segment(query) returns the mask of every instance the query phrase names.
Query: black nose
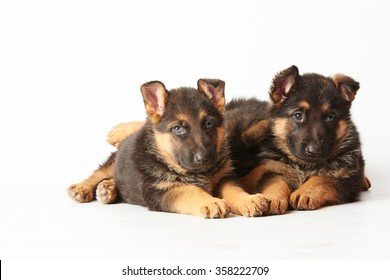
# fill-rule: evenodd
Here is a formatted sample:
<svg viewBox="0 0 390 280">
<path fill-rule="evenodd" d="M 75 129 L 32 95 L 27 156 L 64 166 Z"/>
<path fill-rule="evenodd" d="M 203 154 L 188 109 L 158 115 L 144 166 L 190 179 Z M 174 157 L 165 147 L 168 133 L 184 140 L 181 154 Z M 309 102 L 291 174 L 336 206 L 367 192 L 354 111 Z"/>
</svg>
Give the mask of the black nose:
<svg viewBox="0 0 390 280">
<path fill-rule="evenodd" d="M 198 164 L 206 163 L 209 159 L 208 154 L 205 152 L 197 151 L 196 153 L 195 151 L 194 158 L 194 162 Z"/>
<path fill-rule="evenodd" d="M 322 147 L 319 145 L 310 144 L 306 146 L 305 151 L 308 156 L 319 157 L 321 156 L 322 152 Z"/>
</svg>

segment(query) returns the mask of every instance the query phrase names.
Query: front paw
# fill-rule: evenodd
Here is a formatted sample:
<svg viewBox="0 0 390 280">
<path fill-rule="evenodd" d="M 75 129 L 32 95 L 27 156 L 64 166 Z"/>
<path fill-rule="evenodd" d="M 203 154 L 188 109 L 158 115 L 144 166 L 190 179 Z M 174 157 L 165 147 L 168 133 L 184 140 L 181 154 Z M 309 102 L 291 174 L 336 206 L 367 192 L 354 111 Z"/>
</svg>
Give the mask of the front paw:
<svg viewBox="0 0 390 280">
<path fill-rule="evenodd" d="M 230 212 L 230 208 L 226 203 L 224 200 L 217 198 L 211 198 L 207 203 L 201 207 L 199 212 L 197 215 L 204 218 L 208 218 L 212 219 L 217 218 L 223 218 L 227 216 Z"/>
<path fill-rule="evenodd" d="M 262 216 L 268 214 L 269 210 L 269 202 L 266 197 L 265 197 L 261 194 L 245 194 L 240 197 L 239 196 L 231 206 L 232 208 L 232 213 L 248 217 L 253 217 Z"/>
<path fill-rule="evenodd" d="M 93 189 L 87 186 L 80 183 L 81 184 L 74 184 L 69 187 L 67 191 L 69 196 L 73 201 L 81 203 L 85 202 L 89 202 L 93 200 L 94 196 L 94 192 Z"/>
<path fill-rule="evenodd" d="M 269 208 L 269 214 L 272 215 L 279 215 L 284 214 L 287 212 L 289 204 L 288 197 L 289 196 L 276 196 L 268 195 L 266 196 L 270 203 Z"/>
<path fill-rule="evenodd" d="M 291 194 L 290 199 L 290 203 L 291 207 L 297 210 L 314 210 L 320 208 L 323 204 L 323 199 L 312 194 L 303 192 L 298 189 Z"/>
</svg>

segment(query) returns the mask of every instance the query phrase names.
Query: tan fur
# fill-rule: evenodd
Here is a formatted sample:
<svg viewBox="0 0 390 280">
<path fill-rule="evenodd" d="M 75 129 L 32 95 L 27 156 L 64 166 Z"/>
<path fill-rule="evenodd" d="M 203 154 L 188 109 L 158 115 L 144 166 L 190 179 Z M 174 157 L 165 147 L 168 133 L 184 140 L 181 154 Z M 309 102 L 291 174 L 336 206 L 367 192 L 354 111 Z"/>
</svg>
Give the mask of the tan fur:
<svg viewBox="0 0 390 280">
<path fill-rule="evenodd" d="M 259 165 L 252 169 L 250 173 L 240 178 L 239 179 L 245 190 L 249 193 L 255 193 L 257 190 L 258 184 L 261 178 L 264 174 L 265 173 L 265 169 L 263 165 Z"/>
<path fill-rule="evenodd" d="M 251 195 L 246 192 L 239 186 L 235 182 L 231 181 L 223 182 L 223 183 L 220 187 L 220 195 L 227 203 L 231 208 L 232 213 L 244 216 L 251 217 L 259 216 L 264 215 L 268 213 L 268 200 L 261 194 L 255 194 Z"/>
<path fill-rule="evenodd" d="M 159 122 L 165 110 L 166 102 L 168 95 L 164 85 L 161 83 L 156 81 L 154 82 L 146 83 L 141 86 L 141 90 L 143 97 L 146 111 L 149 118 L 151 122 L 155 124 Z"/>
<path fill-rule="evenodd" d="M 244 142 L 244 143 L 248 143 L 253 142 L 255 138 L 257 143 L 258 142 L 266 136 L 269 128 L 269 121 L 267 120 L 261 120 L 253 125 L 242 134 L 242 138 Z"/>
<path fill-rule="evenodd" d="M 286 137 L 287 137 L 288 132 L 287 128 L 287 124 L 288 120 L 284 118 L 279 118 L 274 120 L 273 132 L 277 139 L 278 139 L 276 143 L 280 149 L 286 153 L 289 157 L 295 159 L 295 156 L 292 155 L 287 145 Z"/>
<path fill-rule="evenodd" d="M 292 188 L 296 188 L 300 186 L 305 178 L 301 178 L 300 174 L 297 169 L 291 166 L 278 161 L 272 160 L 267 160 L 262 163 L 266 172 L 269 172 L 277 174 L 282 175 L 284 180 L 288 185 L 294 187 Z"/>
<path fill-rule="evenodd" d="M 188 214 L 198 216 L 204 218 L 222 218 L 226 216 L 230 211 L 229 207 L 224 200 L 214 197 L 209 194 L 200 188 L 196 186 L 192 185 L 181 185 L 183 186 L 172 188 L 167 194 L 167 199 L 169 202 L 171 212 L 182 214 Z"/>
<path fill-rule="evenodd" d="M 367 179 L 369 178 L 365 176 L 364 178 L 363 189 L 365 191 L 366 191 L 371 187 L 371 183 L 369 179 Z"/>
<path fill-rule="evenodd" d="M 291 192 L 289 187 L 282 176 L 276 175 L 271 178 L 262 182 L 262 185 L 260 191 L 270 202 L 269 209 L 269 214 L 282 214 L 286 213 L 289 203 L 288 203 Z"/>
<path fill-rule="evenodd" d="M 273 129 L 274 131 L 275 136 L 277 136 L 277 138 L 283 140 L 284 143 L 288 132 L 286 128 L 288 120 L 284 118 L 279 118 L 275 120 Z"/>
<path fill-rule="evenodd" d="M 92 201 L 94 197 L 94 193 L 98 184 L 105 179 L 109 179 L 113 178 L 113 172 L 114 168 L 112 163 L 110 166 L 96 170 L 86 179 L 80 183 L 71 185 L 68 189 L 68 194 L 71 198 L 73 200 L 77 202 L 88 202 Z"/>
<path fill-rule="evenodd" d="M 348 130 L 348 126 L 346 122 L 347 121 L 342 120 L 340 121 L 339 121 L 336 132 L 336 140 L 341 142 L 344 138 L 346 135 Z"/>
<path fill-rule="evenodd" d="M 157 150 L 160 155 L 164 160 L 167 165 L 177 172 L 183 175 L 187 174 L 187 170 L 180 166 L 176 161 L 173 156 L 173 152 L 174 146 L 172 142 L 172 137 L 170 133 L 163 133 L 156 131 L 155 132 L 156 144 L 158 149 Z"/>
<path fill-rule="evenodd" d="M 191 123 L 191 121 L 189 117 L 187 116 L 189 115 L 183 114 L 177 114 L 175 117 L 176 121 L 178 120 L 183 122 L 190 123 Z"/>
<path fill-rule="evenodd" d="M 113 127 L 113 129 L 109 131 L 108 135 L 107 136 L 107 142 L 112 145 L 116 147 L 126 138 L 130 135 L 140 130 L 140 128 L 146 123 L 144 122 L 138 121 L 140 122 L 131 122 L 121 123 Z"/>
<path fill-rule="evenodd" d="M 96 199 L 100 202 L 104 204 L 110 204 L 116 201 L 117 195 L 117 188 L 116 190 L 114 179 L 108 179 L 110 180 L 105 180 L 99 183 L 96 190 Z"/>
<path fill-rule="evenodd" d="M 348 86 L 347 84 L 352 82 L 355 83 L 357 83 L 351 79 L 352 78 L 346 76 L 343 74 L 337 74 L 332 77 L 333 82 L 337 89 L 338 88 L 339 88 L 343 97 L 347 100 L 351 102 L 355 99 L 356 91 L 355 91 Z M 357 89 L 359 88 L 358 86 Z"/>
<path fill-rule="evenodd" d="M 201 110 L 198 115 L 198 122 L 200 122 L 207 116 L 207 112 L 203 110 Z"/>
<path fill-rule="evenodd" d="M 330 104 L 329 103 L 325 103 L 321 105 L 321 108 L 322 112 L 326 113 L 326 111 L 327 113 L 330 107 Z"/>
<path fill-rule="evenodd" d="M 223 144 L 225 140 L 225 131 L 223 127 L 218 127 L 217 130 L 217 141 L 216 145 L 217 149 L 216 147 L 218 153 L 220 152 L 222 147 L 223 147 Z"/>
<path fill-rule="evenodd" d="M 205 80 L 200 79 L 198 82 L 198 86 L 206 95 L 207 96 L 212 100 L 218 111 L 222 113 L 222 115 L 225 111 L 225 98 L 224 93 L 225 83 L 221 81 L 219 81 L 219 85 L 214 89 L 215 91 L 214 95 L 210 92 L 211 88 Z M 215 98 L 212 97 L 215 96 Z"/>
<path fill-rule="evenodd" d="M 310 108 L 310 104 L 306 101 L 300 101 L 298 104 L 300 108 L 307 110 L 311 109 Z"/>
<path fill-rule="evenodd" d="M 162 181 L 154 185 L 155 188 L 162 190 L 166 190 L 176 187 L 180 187 L 184 185 L 179 183 L 174 183 L 167 181 Z"/>
<path fill-rule="evenodd" d="M 339 203 L 337 193 L 333 187 L 332 187 L 335 182 L 330 177 L 318 176 L 312 176 L 301 186 L 291 194 L 290 199 L 290 204 L 294 209 L 305 210 L 312 210 L 320 208 L 321 206 Z"/>
</svg>

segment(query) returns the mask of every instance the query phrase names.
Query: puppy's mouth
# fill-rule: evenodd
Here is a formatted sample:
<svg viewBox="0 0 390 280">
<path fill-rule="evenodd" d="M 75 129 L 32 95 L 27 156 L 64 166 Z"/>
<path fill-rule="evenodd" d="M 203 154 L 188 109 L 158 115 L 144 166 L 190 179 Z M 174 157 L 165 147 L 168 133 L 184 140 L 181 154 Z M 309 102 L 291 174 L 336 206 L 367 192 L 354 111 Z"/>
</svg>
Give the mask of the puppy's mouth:
<svg viewBox="0 0 390 280">
<path fill-rule="evenodd" d="M 303 161 L 309 163 L 317 163 L 321 162 L 325 160 L 324 157 L 310 156 L 305 156 L 299 155 L 295 153 L 292 153 L 293 155 L 301 161 Z"/>
<path fill-rule="evenodd" d="M 198 174 L 207 172 L 208 171 L 214 166 L 214 164 L 207 162 L 208 163 L 198 164 L 186 164 L 182 162 L 179 162 L 179 163 L 182 167 L 190 172 Z"/>
</svg>

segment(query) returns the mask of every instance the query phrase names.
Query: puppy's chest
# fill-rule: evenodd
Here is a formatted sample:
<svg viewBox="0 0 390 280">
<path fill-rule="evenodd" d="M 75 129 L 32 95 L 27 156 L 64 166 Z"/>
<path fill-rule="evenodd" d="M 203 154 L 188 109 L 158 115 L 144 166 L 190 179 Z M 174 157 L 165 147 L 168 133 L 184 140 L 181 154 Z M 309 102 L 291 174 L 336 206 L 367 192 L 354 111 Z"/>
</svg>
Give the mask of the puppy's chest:
<svg viewBox="0 0 390 280">
<path fill-rule="evenodd" d="M 285 163 L 280 161 L 270 160 L 266 160 L 264 163 L 266 171 L 272 173 L 282 175 L 286 183 L 293 189 L 297 189 L 311 177 L 314 176 L 318 176 L 330 178 L 338 180 L 339 179 L 346 179 L 352 176 L 357 171 L 350 168 L 350 166 L 342 166 L 339 164 L 334 164 L 330 163 L 326 165 L 322 166 L 310 166 L 306 168 L 294 163 Z"/>
<path fill-rule="evenodd" d="M 269 160 L 264 161 L 264 165 L 266 172 L 276 174 L 283 176 L 284 181 L 293 189 L 297 189 L 311 177 L 314 176 L 321 176 L 337 178 L 342 177 L 348 176 L 348 172 L 343 169 L 332 170 L 331 168 L 323 167 L 313 168 L 315 167 L 308 168 L 304 168 L 294 163 L 286 163 L 279 161 Z"/>
</svg>

